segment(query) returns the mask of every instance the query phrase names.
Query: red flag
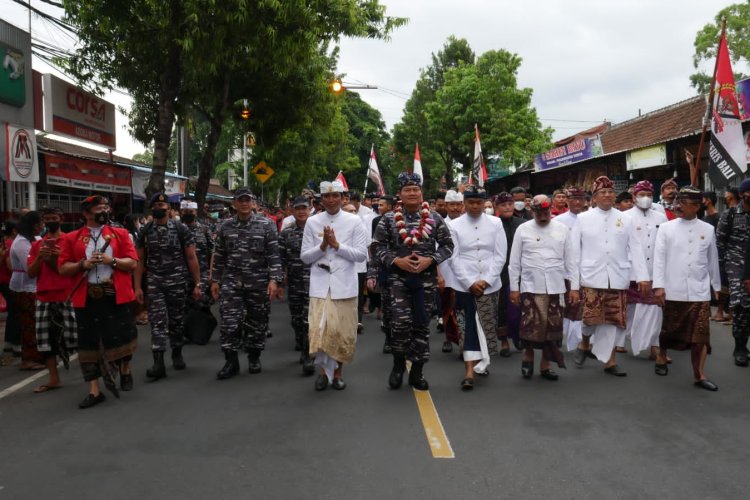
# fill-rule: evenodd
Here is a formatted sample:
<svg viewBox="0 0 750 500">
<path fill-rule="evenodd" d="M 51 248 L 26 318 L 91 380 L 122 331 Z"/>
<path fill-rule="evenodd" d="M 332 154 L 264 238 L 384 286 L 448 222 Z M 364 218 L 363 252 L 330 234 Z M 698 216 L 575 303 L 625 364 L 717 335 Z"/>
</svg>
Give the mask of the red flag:
<svg viewBox="0 0 750 500">
<path fill-rule="evenodd" d="M 741 121 L 741 112 L 736 93 L 735 83 L 725 35 L 723 31 L 717 55 L 716 74 L 714 86 L 714 98 L 712 103 L 711 124 L 711 136 L 709 146 L 709 159 L 708 174 L 714 186 L 719 187 L 725 186 L 729 180 L 737 176 L 743 176 L 747 170 L 746 147 L 743 135 Z"/>
<path fill-rule="evenodd" d="M 345 191 L 349 191 L 348 185 L 344 177 L 343 172 L 341 169 L 335 179 L 336 180 L 340 181 L 343 185 Z"/>
<path fill-rule="evenodd" d="M 413 166 L 413 173 L 418 174 L 422 180 L 424 185 L 424 177 L 421 164 L 420 151 L 417 142 L 415 149 L 414 161 Z"/>
<path fill-rule="evenodd" d="M 383 184 L 381 176 L 378 167 L 376 156 L 374 150 L 374 144 L 372 145 L 370 159 L 368 167 L 368 178 L 373 180 L 377 187 L 377 194 L 382 197 L 385 193 Z"/>
<path fill-rule="evenodd" d="M 488 179 L 488 176 L 483 158 L 481 147 L 478 125 L 475 124 L 475 142 L 472 172 L 469 181 L 471 185 L 473 183 L 472 176 L 477 178 L 478 184 L 481 188 Z"/>
</svg>

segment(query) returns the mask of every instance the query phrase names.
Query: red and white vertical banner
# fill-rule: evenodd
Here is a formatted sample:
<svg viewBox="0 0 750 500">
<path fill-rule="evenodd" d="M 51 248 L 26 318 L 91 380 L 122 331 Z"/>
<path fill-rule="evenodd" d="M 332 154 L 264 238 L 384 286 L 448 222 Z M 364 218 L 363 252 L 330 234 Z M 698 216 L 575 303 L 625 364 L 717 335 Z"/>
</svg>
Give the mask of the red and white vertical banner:
<svg viewBox="0 0 750 500">
<path fill-rule="evenodd" d="M 414 161 L 413 166 L 413 173 L 418 174 L 422 180 L 422 184 L 424 184 L 424 177 L 422 168 L 419 148 L 417 143 L 415 147 Z"/>
<path fill-rule="evenodd" d="M 371 149 L 370 160 L 369 160 L 367 177 L 375 183 L 377 187 L 377 194 L 382 197 L 385 194 L 384 187 L 381 175 L 378 166 L 373 144 Z"/>
<path fill-rule="evenodd" d="M 343 185 L 345 191 L 349 191 L 348 185 L 342 171 L 340 170 L 334 180 L 340 181 Z"/>
<path fill-rule="evenodd" d="M 475 138 L 474 153 L 472 169 L 469 180 L 470 185 L 473 183 L 473 176 L 477 179 L 478 186 L 483 187 L 488 177 L 482 154 L 478 125 L 475 124 Z"/>
</svg>

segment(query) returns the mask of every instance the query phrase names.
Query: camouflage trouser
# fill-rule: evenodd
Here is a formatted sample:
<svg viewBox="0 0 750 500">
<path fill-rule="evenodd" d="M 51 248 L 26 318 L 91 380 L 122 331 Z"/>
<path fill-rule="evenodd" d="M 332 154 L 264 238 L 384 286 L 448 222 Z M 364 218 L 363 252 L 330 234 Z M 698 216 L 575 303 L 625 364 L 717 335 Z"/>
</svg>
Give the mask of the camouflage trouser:
<svg viewBox="0 0 750 500">
<path fill-rule="evenodd" d="M 222 351 L 238 351 L 243 348 L 247 350 L 252 349 L 264 350 L 270 307 L 266 287 L 243 288 L 234 284 L 222 284 L 220 296 L 221 300 L 220 307 L 221 324 L 220 329 L 220 340 Z"/>
<path fill-rule="evenodd" d="M 394 354 L 404 354 L 409 361 L 423 363 L 429 361 L 429 322 L 434 302 L 434 291 L 435 285 L 433 279 L 424 279 L 418 276 L 413 277 L 423 283 L 422 291 L 413 289 L 408 286 L 405 279 L 399 275 L 391 275 L 389 279 L 391 311 L 391 346 Z"/>
<path fill-rule="evenodd" d="M 183 277 L 174 278 L 151 275 L 147 281 L 147 301 L 149 322 L 151 326 L 152 346 L 152 351 L 166 351 L 168 340 L 172 348 L 179 347 L 184 344 L 184 320 L 186 309 L 186 298 L 185 285 Z"/>
<path fill-rule="evenodd" d="M 750 335 L 750 307 L 743 307 L 742 305 L 738 305 L 733 308 L 732 329 L 732 334 L 735 339 L 736 346 L 744 346 L 744 352 L 747 352 L 747 342 Z M 739 349 L 735 348 L 735 352 Z"/>
<path fill-rule="evenodd" d="M 295 336 L 295 342 L 299 343 L 302 348 L 302 352 L 307 352 L 309 343 L 308 330 L 309 330 L 308 319 L 309 296 L 305 289 L 304 283 L 295 283 L 290 281 L 288 285 L 288 300 L 292 326 Z"/>
<path fill-rule="evenodd" d="M 387 331 L 391 330 L 392 324 L 392 302 L 390 285 L 386 283 L 384 287 L 383 285 L 380 292 L 381 296 L 382 320 L 383 328 Z"/>
</svg>

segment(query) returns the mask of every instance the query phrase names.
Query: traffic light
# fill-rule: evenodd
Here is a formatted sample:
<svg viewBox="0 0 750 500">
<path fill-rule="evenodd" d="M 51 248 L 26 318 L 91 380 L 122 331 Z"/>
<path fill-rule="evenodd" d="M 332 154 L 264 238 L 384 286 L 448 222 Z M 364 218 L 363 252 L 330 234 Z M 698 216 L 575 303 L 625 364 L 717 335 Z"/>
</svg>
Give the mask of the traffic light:
<svg viewBox="0 0 750 500">
<path fill-rule="evenodd" d="M 344 87 L 340 79 L 335 79 L 331 84 L 331 90 L 335 93 L 339 93 L 344 90 Z"/>
<path fill-rule="evenodd" d="M 243 99 L 243 106 L 240 115 L 241 120 L 245 121 L 249 120 L 250 116 L 250 110 L 249 108 L 247 99 Z"/>
</svg>

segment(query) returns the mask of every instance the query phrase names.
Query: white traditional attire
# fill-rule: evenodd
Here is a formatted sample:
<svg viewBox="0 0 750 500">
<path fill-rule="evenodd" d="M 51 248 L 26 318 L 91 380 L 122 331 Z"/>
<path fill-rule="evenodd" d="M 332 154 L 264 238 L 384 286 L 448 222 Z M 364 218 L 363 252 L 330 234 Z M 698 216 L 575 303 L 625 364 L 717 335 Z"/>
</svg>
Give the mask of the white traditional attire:
<svg viewBox="0 0 750 500">
<path fill-rule="evenodd" d="M 615 208 L 606 211 L 598 207 L 578 215 L 577 223 L 573 230 L 574 251 L 580 255 L 580 284 L 582 289 L 583 315 L 582 335 L 590 337 L 593 344 L 592 353 L 602 362 L 608 361 L 618 340 L 624 339 L 626 324 L 626 300 L 625 292 L 629 287 L 632 276 L 638 282 L 649 281 L 649 276 L 640 242 L 635 233 L 635 227 L 631 218 Z"/>
<path fill-rule="evenodd" d="M 574 351 L 582 340 L 582 320 L 580 319 L 581 303 L 573 307 L 567 303 L 563 318 L 563 335 L 566 340 L 565 343 L 567 351 Z M 568 211 L 555 217 L 554 220 L 565 225 L 571 234 L 577 222 L 578 214 Z M 576 261 L 577 268 L 580 263 Z"/>
<path fill-rule="evenodd" d="M 499 292 L 501 285 L 501 273 L 507 257 L 507 244 L 503 226 L 499 218 L 482 213 L 479 217 L 474 218 L 465 213 L 449 225 L 454 244 L 454 248 L 450 263 L 454 276 L 453 288 L 462 294 L 462 305 L 466 309 L 464 346 L 463 355 L 464 361 L 481 361 L 474 366 L 475 373 L 484 373 L 490 363 L 489 355 L 498 353 L 497 338 L 497 316 Z M 469 288 L 476 282 L 481 280 L 486 281 L 489 285 L 481 297 L 477 297 L 469 292 Z"/>
<path fill-rule="evenodd" d="M 310 355 L 315 355 L 315 364 L 323 367 L 329 380 L 333 380 L 333 373 L 337 363 L 347 363 L 352 361 L 355 351 L 357 324 L 357 308 L 358 286 L 356 264 L 367 260 L 367 235 L 361 220 L 358 216 L 339 210 L 335 215 L 324 211 L 313 217 L 309 218 L 305 226 L 301 252 L 301 260 L 310 266 L 310 301 L 308 318 L 309 324 Z M 324 252 L 320 249 L 325 226 L 331 227 L 339 244 L 338 251 L 328 246 Z"/>
<path fill-rule="evenodd" d="M 653 292 L 647 297 L 643 297 L 632 284 L 628 296 L 626 336 L 630 336 L 632 353 L 637 356 L 641 351 L 648 351 L 652 347 L 659 347 L 659 334 L 661 330 L 663 316 L 661 306 L 657 304 L 653 296 Z M 649 280 L 653 280 L 653 264 L 655 244 L 658 228 L 669 220 L 663 212 L 651 208 L 644 210 L 636 206 L 624 212 L 633 220 L 636 238 L 640 241 L 646 261 L 646 266 L 649 276 Z"/>
</svg>

